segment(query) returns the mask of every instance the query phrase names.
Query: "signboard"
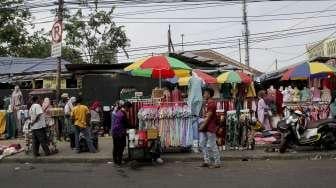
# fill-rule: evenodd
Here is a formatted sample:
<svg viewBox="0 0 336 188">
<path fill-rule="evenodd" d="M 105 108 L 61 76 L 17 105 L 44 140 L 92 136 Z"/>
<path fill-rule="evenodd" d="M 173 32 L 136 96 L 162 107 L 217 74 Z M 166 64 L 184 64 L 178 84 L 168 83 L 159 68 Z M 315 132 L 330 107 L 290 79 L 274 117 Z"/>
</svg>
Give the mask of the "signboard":
<svg viewBox="0 0 336 188">
<path fill-rule="evenodd" d="M 61 50 L 62 46 L 61 44 L 63 43 L 54 43 L 56 44 L 52 44 L 51 49 L 51 57 L 52 57 L 56 58 L 61 57 Z"/>
<path fill-rule="evenodd" d="M 63 28 L 62 27 L 62 22 L 57 20 L 54 24 L 51 31 L 52 46 L 51 47 L 51 57 L 52 57 L 56 58 L 61 57 L 62 39 Z"/>
</svg>

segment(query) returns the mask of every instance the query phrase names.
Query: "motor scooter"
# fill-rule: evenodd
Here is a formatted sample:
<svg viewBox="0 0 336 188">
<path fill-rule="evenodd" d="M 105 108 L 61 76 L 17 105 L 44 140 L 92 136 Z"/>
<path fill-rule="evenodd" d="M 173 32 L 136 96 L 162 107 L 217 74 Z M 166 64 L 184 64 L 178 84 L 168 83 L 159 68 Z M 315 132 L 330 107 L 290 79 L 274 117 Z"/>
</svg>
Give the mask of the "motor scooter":
<svg viewBox="0 0 336 188">
<path fill-rule="evenodd" d="M 290 115 L 277 123 L 277 128 L 282 134 L 282 138 L 279 149 L 280 153 L 285 153 L 288 148 L 293 148 L 296 146 L 312 146 L 317 147 L 321 149 L 330 149 L 336 146 L 336 119 L 329 119 L 316 122 L 313 123 L 309 121 L 309 117 L 307 113 L 299 110 L 292 111 L 291 110 Z M 308 125 L 315 128 L 308 128 L 307 129 Z"/>
</svg>

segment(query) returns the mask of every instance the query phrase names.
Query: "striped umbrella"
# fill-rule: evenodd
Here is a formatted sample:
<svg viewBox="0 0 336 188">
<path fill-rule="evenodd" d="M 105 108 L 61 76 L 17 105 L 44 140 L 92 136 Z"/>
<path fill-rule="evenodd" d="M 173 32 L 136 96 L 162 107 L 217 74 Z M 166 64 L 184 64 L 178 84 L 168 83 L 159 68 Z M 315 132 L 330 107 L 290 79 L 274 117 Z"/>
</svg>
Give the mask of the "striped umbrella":
<svg viewBox="0 0 336 188">
<path fill-rule="evenodd" d="M 242 72 L 234 71 L 230 71 L 223 73 L 217 77 L 217 82 L 220 83 L 243 83 L 248 84 L 252 82 L 252 78 L 248 75 Z"/>
<path fill-rule="evenodd" d="M 282 80 L 292 80 L 307 79 L 313 77 L 326 77 L 330 74 L 332 74 L 336 72 L 336 68 L 330 65 L 322 63 L 318 63 L 315 62 L 311 63 L 304 63 L 297 66 L 286 71 L 283 75 L 281 79 Z"/>
</svg>

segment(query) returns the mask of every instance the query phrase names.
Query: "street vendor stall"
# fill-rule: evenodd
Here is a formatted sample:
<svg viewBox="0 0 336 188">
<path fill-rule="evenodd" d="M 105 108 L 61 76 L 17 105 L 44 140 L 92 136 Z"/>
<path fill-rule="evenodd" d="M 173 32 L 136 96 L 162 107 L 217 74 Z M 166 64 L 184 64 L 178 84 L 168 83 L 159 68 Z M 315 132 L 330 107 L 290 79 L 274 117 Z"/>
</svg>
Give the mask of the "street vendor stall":
<svg viewBox="0 0 336 188">
<path fill-rule="evenodd" d="M 299 90 L 298 86 L 289 86 L 281 91 L 283 95 L 283 106 L 285 106 L 285 114 L 291 109 L 299 109 L 304 111 L 308 113 L 311 121 L 315 121 L 327 119 L 329 116 L 329 105 L 332 99 L 332 96 L 331 89 L 330 78 L 335 76 L 336 68 L 328 64 L 320 63 L 312 62 L 314 63 L 304 63 L 290 69 L 283 74 L 282 80 L 308 80 L 308 84 Z"/>
</svg>

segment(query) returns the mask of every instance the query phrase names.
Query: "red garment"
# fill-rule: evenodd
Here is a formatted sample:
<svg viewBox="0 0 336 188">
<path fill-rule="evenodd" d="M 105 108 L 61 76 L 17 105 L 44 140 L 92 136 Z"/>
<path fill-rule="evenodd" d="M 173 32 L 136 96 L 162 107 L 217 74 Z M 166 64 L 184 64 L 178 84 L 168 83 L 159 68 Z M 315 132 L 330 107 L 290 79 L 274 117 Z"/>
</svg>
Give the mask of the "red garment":
<svg viewBox="0 0 336 188">
<path fill-rule="evenodd" d="M 322 88 L 328 87 L 326 88 L 331 89 L 331 85 L 330 78 L 325 78 L 323 79 L 322 80 Z"/>
<path fill-rule="evenodd" d="M 217 107 L 216 103 L 213 99 L 209 99 L 206 104 L 206 106 L 205 111 L 207 115 L 208 112 L 212 112 L 212 116 L 211 116 L 209 121 L 206 126 L 207 128 L 207 132 L 216 133 L 217 127 L 218 118 L 217 115 L 216 111 Z"/>
<path fill-rule="evenodd" d="M 284 111 L 282 104 L 283 106 L 283 95 L 278 89 L 276 92 L 276 103 L 277 113 L 279 114 L 283 114 L 283 109 Z"/>
<path fill-rule="evenodd" d="M 175 88 L 172 92 L 172 102 L 178 102 L 182 101 L 182 95 L 180 91 L 176 89 Z"/>
</svg>

